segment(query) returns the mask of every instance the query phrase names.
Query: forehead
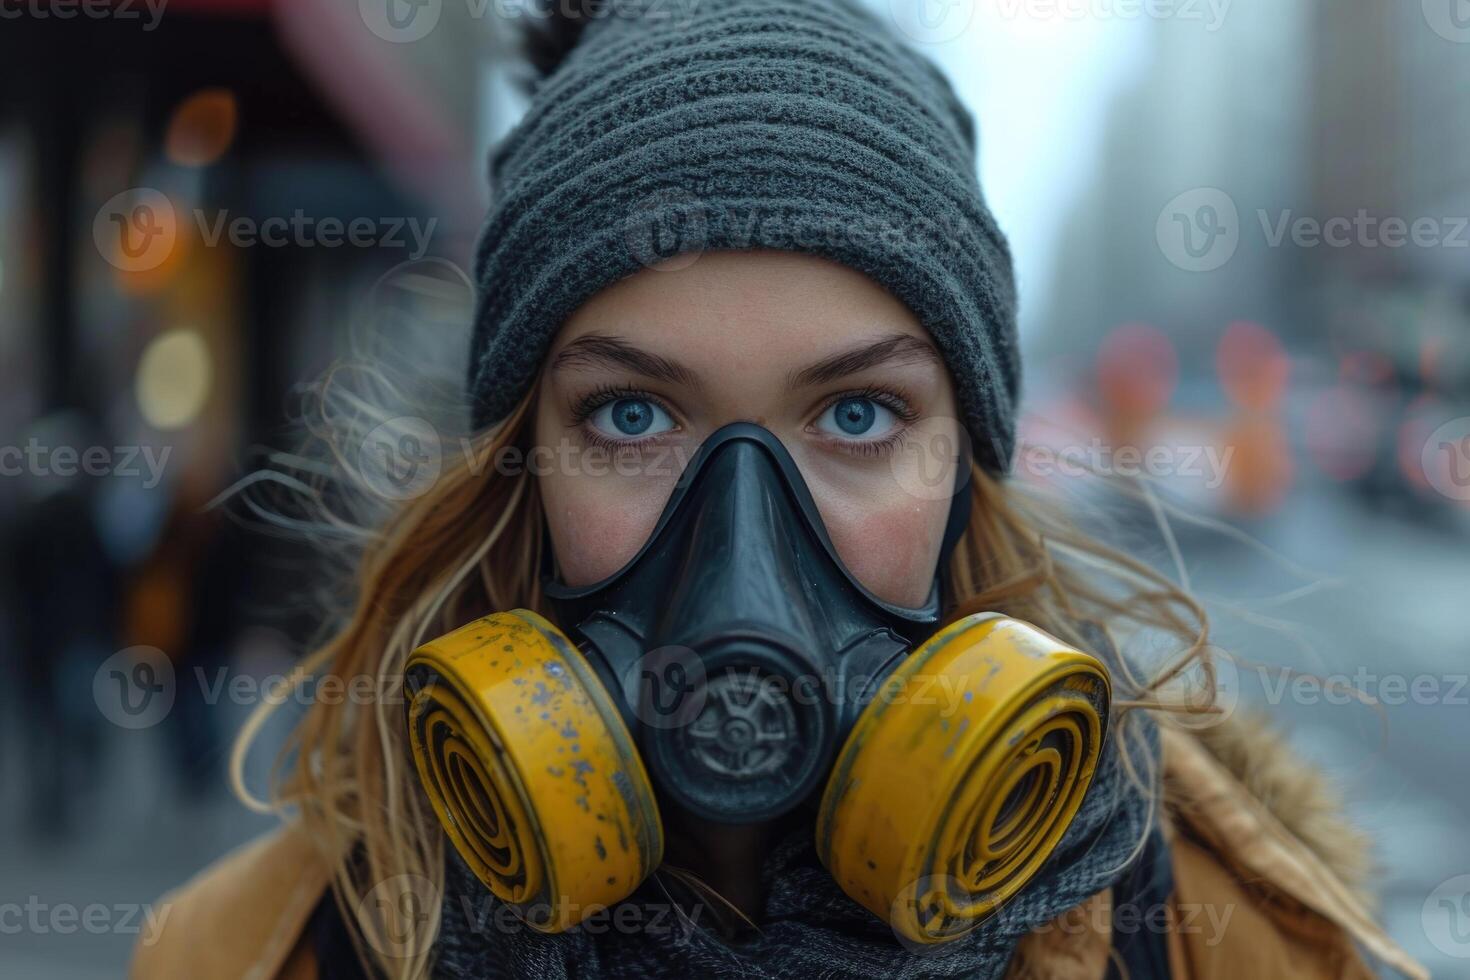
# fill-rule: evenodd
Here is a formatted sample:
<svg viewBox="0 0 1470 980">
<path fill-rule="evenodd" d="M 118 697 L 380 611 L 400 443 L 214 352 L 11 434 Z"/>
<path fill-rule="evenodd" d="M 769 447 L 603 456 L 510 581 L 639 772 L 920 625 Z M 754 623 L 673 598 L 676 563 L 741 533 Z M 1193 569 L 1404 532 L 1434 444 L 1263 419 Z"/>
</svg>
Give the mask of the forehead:
<svg viewBox="0 0 1470 980">
<path fill-rule="evenodd" d="M 598 293 L 572 314 L 555 339 L 551 353 L 590 333 L 612 333 L 666 356 L 687 360 L 783 362 L 802 360 L 867 339 L 902 334 L 927 337 L 913 313 L 873 280 L 848 266 L 811 254 L 774 250 L 713 251 L 663 267 L 646 268 Z"/>
</svg>

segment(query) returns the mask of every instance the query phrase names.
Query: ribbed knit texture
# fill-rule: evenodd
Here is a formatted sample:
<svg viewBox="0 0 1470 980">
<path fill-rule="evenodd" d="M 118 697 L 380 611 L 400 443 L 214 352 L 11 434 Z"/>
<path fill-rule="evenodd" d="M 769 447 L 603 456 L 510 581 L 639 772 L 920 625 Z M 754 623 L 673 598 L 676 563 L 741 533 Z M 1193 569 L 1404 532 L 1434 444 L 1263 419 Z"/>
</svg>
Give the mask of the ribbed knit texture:
<svg viewBox="0 0 1470 980">
<path fill-rule="evenodd" d="M 477 311 L 469 371 L 476 427 L 504 419 L 533 382 L 556 330 L 576 308 L 604 287 L 674 254 L 722 249 L 771 248 L 815 253 L 864 272 L 907 306 L 930 332 L 950 368 L 977 459 L 994 472 L 1003 469 L 1013 448 L 1019 377 L 1013 273 L 1008 247 L 985 204 L 975 173 L 976 141 L 973 119 L 937 68 L 855 0 L 709 0 L 652 3 L 645 17 L 627 0 L 588 25 L 579 43 L 535 91 L 525 116 L 494 150 L 491 166 L 493 205 L 476 250 Z"/>
</svg>

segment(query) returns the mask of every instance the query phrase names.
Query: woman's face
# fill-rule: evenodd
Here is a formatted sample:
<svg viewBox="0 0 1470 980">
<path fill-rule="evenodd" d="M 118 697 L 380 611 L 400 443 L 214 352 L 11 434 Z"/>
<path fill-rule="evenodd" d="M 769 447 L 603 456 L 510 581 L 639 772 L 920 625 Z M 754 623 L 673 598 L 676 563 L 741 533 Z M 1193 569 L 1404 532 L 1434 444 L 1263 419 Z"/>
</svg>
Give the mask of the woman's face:
<svg viewBox="0 0 1470 980">
<path fill-rule="evenodd" d="M 743 250 L 705 253 L 691 263 L 646 269 L 598 293 L 575 312 L 559 331 L 544 366 L 536 408 L 535 442 L 551 451 L 537 471 L 561 578 L 576 587 L 608 577 L 631 559 L 650 535 L 684 465 L 707 434 L 732 421 L 754 421 L 776 434 L 797 462 L 842 561 L 867 589 L 886 601 L 911 606 L 922 605 L 930 588 L 950 504 L 948 494 L 923 492 L 934 484 L 932 445 L 954 447 L 961 436 L 951 382 L 940 356 L 911 312 L 876 283 L 846 266 L 799 252 Z"/>
</svg>

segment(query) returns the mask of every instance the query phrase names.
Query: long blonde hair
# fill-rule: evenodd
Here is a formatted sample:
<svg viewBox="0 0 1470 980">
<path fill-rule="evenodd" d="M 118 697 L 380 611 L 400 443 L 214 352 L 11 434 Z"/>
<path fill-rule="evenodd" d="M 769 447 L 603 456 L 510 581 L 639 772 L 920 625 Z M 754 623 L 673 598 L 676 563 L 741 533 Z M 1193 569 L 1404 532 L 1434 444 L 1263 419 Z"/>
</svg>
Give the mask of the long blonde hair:
<svg viewBox="0 0 1470 980">
<path fill-rule="evenodd" d="M 415 646 L 489 612 L 522 606 L 545 614 L 538 579 L 543 516 L 534 474 L 523 466 L 508 474 L 489 463 L 511 448 L 526 446 L 536 391 L 530 391 L 510 417 L 489 432 L 459 440 L 460 452 L 440 451 L 441 471 L 429 490 L 407 501 L 384 503 L 355 451 L 364 430 L 403 418 L 358 394 L 343 395 L 343 377 L 359 370 L 340 367 L 315 388 L 307 419 L 313 443 L 326 454 L 277 456 L 272 467 L 247 481 L 285 491 L 313 512 L 310 520 L 290 520 L 293 530 L 314 529 L 354 571 L 325 642 L 304 658 L 286 684 L 299 686 L 328 675 L 348 684 L 366 677 L 377 697 L 312 704 L 295 728 L 274 770 L 266 800 L 255 797 L 244 783 L 245 761 L 251 745 L 282 697 L 270 697 L 255 710 L 238 738 L 230 761 L 236 795 L 257 811 L 297 813 L 333 870 L 332 889 L 361 957 L 385 976 L 405 979 L 427 976 L 440 911 L 437 902 L 424 902 L 417 928 L 384 937 L 402 910 L 363 901 L 376 886 L 395 879 L 422 882 L 428 895 L 443 894 L 443 835 L 410 763 L 398 686 L 406 659 Z M 1172 680 L 1192 665 L 1214 683 L 1206 616 L 1198 603 L 1159 572 L 1079 531 L 1056 503 L 1030 492 L 1017 481 L 1002 481 L 974 467 L 972 517 L 951 561 L 946 620 L 982 610 L 997 610 L 1033 623 L 1066 641 L 1088 648 L 1079 624 L 1090 623 L 1107 630 L 1140 629 L 1171 638 L 1169 656 L 1149 678 L 1116 677 L 1115 730 L 1124 738 L 1138 737 L 1129 721 L 1133 709 L 1209 711 L 1208 703 L 1166 696 Z M 1143 786 L 1154 786 L 1154 773 L 1132 773 Z M 379 391 L 402 394 L 378 375 L 376 361 Z"/>
</svg>

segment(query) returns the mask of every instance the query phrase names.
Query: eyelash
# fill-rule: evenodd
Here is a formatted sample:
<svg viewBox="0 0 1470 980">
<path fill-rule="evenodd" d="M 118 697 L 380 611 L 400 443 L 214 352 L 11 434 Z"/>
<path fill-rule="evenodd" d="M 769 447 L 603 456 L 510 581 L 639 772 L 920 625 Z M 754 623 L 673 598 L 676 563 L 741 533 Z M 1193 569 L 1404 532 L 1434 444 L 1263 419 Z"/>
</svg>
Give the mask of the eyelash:
<svg viewBox="0 0 1470 980">
<path fill-rule="evenodd" d="M 647 391 L 623 386 L 601 385 L 574 401 L 571 407 L 572 422 L 570 427 L 581 429 L 584 438 L 590 443 L 601 448 L 621 448 L 638 447 L 658 439 L 666 433 L 661 433 L 639 439 L 612 439 L 598 431 L 587 422 L 602 406 L 621 398 L 633 398 L 650 401 L 672 417 L 676 415 L 663 400 Z"/>
<path fill-rule="evenodd" d="M 900 422 L 889 435 L 877 440 L 849 440 L 827 439 L 842 451 L 863 457 L 873 457 L 888 454 L 899 444 L 909 424 L 918 418 L 920 413 L 912 408 L 906 394 L 899 389 L 870 383 L 863 388 L 836 393 L 823 402 L 819 415 L 847 398 L 868 398 L 890 410 Z M 587 424 L 593 414 L 609 402 L 622 398 L 635 398 L 651 402 L 673 417 L 674 413 L 664 401 L 648 391 L 624 386 L 601 385 L 574 401 L 571 407 L 572 427 L 581 429 L 584 437 L 591 443 L 602 447 L 619 448 L 636 447 L 659 438 L 661 434 L 639 439 L 611 439 Z"/>
<path fill-rule="evenodd" d="M 899 422 L 889 434 L 879 439 L 871 440 L 853 440 L 827 439 L 842 451 L 861 457 L 876 457 L 889 454 L 899 445 L 910 424 L 918 418 L 920 413 L 912 408 L 910 400 L 902 390 L 873 383 L 862 388 L 834 394 L 825 401 L 819 413 L 825 413 L 841 401 L 852 398 L 868 398 L 892 412 Z"/>
</svg>

